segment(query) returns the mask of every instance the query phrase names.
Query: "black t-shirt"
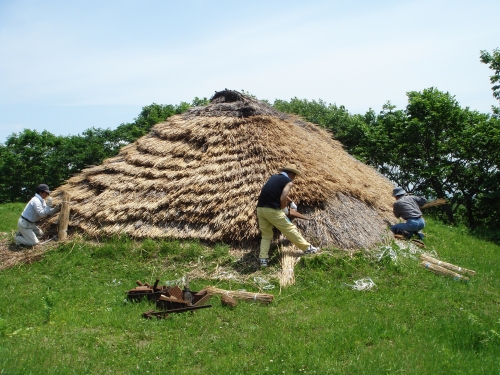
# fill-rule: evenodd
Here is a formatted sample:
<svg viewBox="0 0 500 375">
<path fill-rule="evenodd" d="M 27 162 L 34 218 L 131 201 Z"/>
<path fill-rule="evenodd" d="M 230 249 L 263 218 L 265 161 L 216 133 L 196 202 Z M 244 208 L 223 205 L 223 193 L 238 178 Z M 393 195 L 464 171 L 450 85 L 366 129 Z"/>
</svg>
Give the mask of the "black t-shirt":
<svg viewBox="0 0 500 375">
<path fill-rule="evenodd" d="M 288 177 L 281 174 L 277 174 L 272 176 L 271 176 L 262 188 L 261 192 L 258 199 L 257 207 L 267 207 L 271 208 L 280 209 L 280 198 L 284 188 L 288 183 L 293 181 Z"/>
</svg>

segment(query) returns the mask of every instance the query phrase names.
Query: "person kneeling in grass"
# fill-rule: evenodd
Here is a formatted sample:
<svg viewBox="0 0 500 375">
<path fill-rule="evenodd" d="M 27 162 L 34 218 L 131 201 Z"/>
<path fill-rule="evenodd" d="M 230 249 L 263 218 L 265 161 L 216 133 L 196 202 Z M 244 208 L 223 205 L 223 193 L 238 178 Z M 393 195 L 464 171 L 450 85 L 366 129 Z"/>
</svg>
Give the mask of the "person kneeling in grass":
<svg viewBox="0 0 500 375">
<path fill-rule="evenodd" d="M 294 164 L 291 164 L 279 169 L 280 173 L 271 176 L 262 188 L 258 199 L 257 208 L 257 212 L 259 227 L 262 234 L 259 259 L 261 267 L 266 267 L 268 263 L 270 245 L 273 237 L 273 227 L 276 227 L 288 239 L 296 246 L 307 254 L 311 254 L 315 253 L 319 250 L 306 241 L 299 232 L 297 228 L 288 218 L 285 211 L 289 200 L 291 208 L 296 209 L 296 205 L 291 200 L 288 196 L 290 190 L 293 184 L 293 180 L 301 173 Z"/>
<path fill-rule="evenodd" d="M 401 218 L 405 220 L 405 223 L 401 223 L 391 226 L 391 231 L 395 234 L 403 234 L 408 240 L 416 233 L 420 240 L 424 240 L 424 235 L 419 231 L 425 227 L 425 223 L 420 208 L 427 202 L 426 198 L 412 195 L 406 195 L 406 191 L 400 187 L 393 188 L 393 195 L 396 200 L 393 205 L 393 212 L 396 218 Z"/>
<path fill-rule="evenodd" d="M 18 232 L 15 238 L 16 245 L 34 246 L 39 244 L 39 238 L 43 235 L 43 231 L 35 224 L 44 217 L 53 215 L 61 210 L 61 204 L 51 208 L 46 204 L 45 200 L 51 193 L 47 184 L 40 184 L 36 190 L 36 194 L 27 204 L 18 221 Z"/>
</svg>

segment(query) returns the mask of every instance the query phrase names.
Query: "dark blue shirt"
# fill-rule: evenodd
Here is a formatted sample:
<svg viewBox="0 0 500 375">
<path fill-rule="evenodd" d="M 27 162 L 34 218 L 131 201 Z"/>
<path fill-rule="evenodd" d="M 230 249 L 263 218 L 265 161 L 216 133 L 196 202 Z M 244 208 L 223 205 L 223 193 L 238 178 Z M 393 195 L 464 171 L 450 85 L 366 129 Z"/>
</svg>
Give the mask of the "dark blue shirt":
<svg viewBox="0 0 500 375">
<path fill-rule="evenodd" d="M 281 209 L 280 199 L 284 188 L 288 183 L 293 181 L 290 178 L 282 174 L 277 174 L 272 176 L 271 176 L 262 188 L 261 192 L 258 199 L 257 207 L 266 207 L 278 209 Z"/>
</svg>

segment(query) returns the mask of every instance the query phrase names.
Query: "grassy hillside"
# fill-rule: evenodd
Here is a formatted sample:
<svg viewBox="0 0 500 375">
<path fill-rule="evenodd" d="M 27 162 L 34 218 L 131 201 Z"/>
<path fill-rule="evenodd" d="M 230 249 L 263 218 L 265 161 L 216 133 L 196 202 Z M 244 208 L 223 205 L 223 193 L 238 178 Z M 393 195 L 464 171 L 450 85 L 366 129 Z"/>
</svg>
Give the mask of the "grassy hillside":
<svg viewBox="0 0 500 375">
<path fill-rule="evenodd" d="M 8 203 L 4 204 L 0 204 L 0 232 L 7 233 L 17 228 L 17 222 L 26 204 L 24 203 Z"/>
<path fill-rule="evenodd" d="M 407 250 L 394 245 L 377 261 L 360 253 L 351 257 L 332 248 L 317 256 L 303 257 L 295 269 L 296 284 L 280 291 L 275 275 L 279 266 L 275 255 L 273 267 L 265 271 L 236 273 L 243 268 L 242 261 L 224 244 L 207 247 L 197 242 L 157 241 L 149 240 L 139 243 L 123 238 L 100 243 L 76 240 L 54 247 L 37 262 L 0 270 L 0 374 L 158 374 L 163 373 L 200 374 L 499 374 L 500 368 L 500 317 L 499 246 L 470 237 L 462 229 L 448 227 L 429 219 L 426 231 L 427 251 L 436 251 L 440 259 L 478 272 L 469 282 L 458 281 L 433 274 L 419 266 L 417 258 Z M 178 279 L 189 272 L 199 276 L 191 281 L 191 289 L 198 290 L 211 284 L 226 289 L 258 292 L 263 278 L 275 288 L 262 291 L 276 295 L 269 306 L 241 301 L 234 309 L 223 307 L 218 297 L 211 297 L 213 307 L 192 313 L 172 315 L 166 320 L 145 320 L 141 313 L 156 307 L 148 303 L 130 303 L 125 300 L 125 291 L 134 287 L 136 279 L 151 282 L 157 277 L 163 282 Z M 369 291 L 354 290 L 348 286 L 369 276 L 377 286 Z M 4 221 L 4 206 L 0 206 L 3 221 L 14 230 L 17 216 Z M 216 272 L 227 279 L 220 281 L 210 279 Z"/>
</svg>

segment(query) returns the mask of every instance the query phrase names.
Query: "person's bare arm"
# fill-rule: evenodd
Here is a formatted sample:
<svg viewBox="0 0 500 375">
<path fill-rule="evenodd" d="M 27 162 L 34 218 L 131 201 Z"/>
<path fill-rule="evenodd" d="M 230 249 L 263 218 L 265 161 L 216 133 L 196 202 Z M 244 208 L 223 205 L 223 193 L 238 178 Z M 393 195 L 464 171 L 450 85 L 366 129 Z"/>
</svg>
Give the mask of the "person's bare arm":
<svg viewBox="0 0 500 375">
<path fill-rule="evenodd" d="M 280 208 L 282 209 L 286 207 L 288 203 L 288 195 L 291 188 L 293 184 L 292 182 L 289 182 L 284 188 L 281 195 L 280 200 Z"/>
</svg>

